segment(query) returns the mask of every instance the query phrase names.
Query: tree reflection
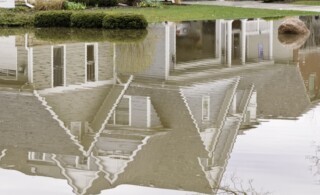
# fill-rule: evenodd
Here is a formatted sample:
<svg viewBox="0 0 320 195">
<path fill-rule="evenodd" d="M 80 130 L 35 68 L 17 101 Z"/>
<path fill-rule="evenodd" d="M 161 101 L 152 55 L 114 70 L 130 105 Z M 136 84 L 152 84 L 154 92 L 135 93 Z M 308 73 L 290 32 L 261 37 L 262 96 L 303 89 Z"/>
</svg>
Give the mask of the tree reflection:
<svg viewBox="0 0 320 195">
<path fill-rule="evenodd" d="M 315 151 L 313 155 L 309 155 L 305 157 L 310 161 L 310 167 L 309 167 L 312 174 L 315 178 L 317 183 L 320 184 L 320 142 L 314 142 L 312 145 Z"/>
<path fill-rule="evenodd" d="M 222 182 L 222 183 L 217 190 L 217 193 L 215 194 L 226 195 L 268 195 L 272 193 L 261 189 L 259 190 L 254 187 L 253 183 L 253 179 L 248 179 L 250 180 L 245 181 L 239 177 L 235 175 L 235 172 L 228 177 L 223 179 L 226 181 Z"/>
</svg>

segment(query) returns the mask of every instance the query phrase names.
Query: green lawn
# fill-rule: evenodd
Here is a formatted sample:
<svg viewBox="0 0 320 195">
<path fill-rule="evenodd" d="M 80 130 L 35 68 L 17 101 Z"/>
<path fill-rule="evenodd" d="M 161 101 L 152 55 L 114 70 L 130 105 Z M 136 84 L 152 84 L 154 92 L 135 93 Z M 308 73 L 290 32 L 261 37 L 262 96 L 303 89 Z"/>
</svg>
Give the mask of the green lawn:
<svg viewBox="0 0 320 195">
<path fill-rule="evenodd" d="M 305 5 L 320 6 L 320 1 L 297 1 L 293 2 L 293 4 Z"/>
<path fill-rule="evenodd" d="M 149 22 L 172 21 L 197 20 L 224 19 L 254 18 L 271 17 L 286 16 L 309 15 L 317 15 L 311 12 L 291 11 L 284 11 L 272 10 L 258 9 L 240 8 L 219 6 L 197 5 L 189 5 L 187 6 L 165 6 L 162 8 L 140 8 L 132 9 L 118 8 L 107 10 L 108 13 L 134 13 L 143 14 Z"/>
<path fill-rule="evenodd" d="M 226 19 L 253 18 L 272 17 L 288 16 L 307 15 L 317 15 L 317 13 L 310 12 L 294 11 L 265 10 L 261 9 L 238 8 L 219 6 L 197 5 L 182 5 L 178 6 L 172 5 L 167 5 L 160 8 L 138 8 L 134 7 L 120 8 L 98 9 L 89 9 L 84 11 L 91 12 L 103 12 L 111 14 L 124 13 L 130 13 L 143 14 L 149 22 L 174 21 L 199 20 Z M 21 8 L 17 8 L 13 10 L 0 9 L 0 25 L 19 26 L 32 25 L 34 14 L 37 12 L 26 9 Z"/>
</svg>

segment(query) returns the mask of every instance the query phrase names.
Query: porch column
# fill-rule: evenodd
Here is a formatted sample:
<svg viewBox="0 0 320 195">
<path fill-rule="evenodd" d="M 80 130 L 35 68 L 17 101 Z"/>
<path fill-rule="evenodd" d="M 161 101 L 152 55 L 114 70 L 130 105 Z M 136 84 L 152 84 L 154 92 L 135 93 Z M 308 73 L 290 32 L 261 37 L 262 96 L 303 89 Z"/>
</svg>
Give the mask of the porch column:
<svg viewBox="0 0 320 195">
<path fill-rule="evenodd" d="M 227 63 L 228 67 L 231 67 L 232 61 L 232 24 L 233 20 L 229 20 L 225 22 L 227 22 Z"/>
<path fill-rule="evenodd" d="M 246 29 L 247 19 L 241 19 L 241 63 L 244 64 L 245 64 L 246 58 L 246 39 L 247 31 Z"/>
<path fill-rule="evenodd" d="M 222 20 L 216 20 L 215 27 L 215 37 L 216 35 L 215 40 L 216 38 L 215 45 L 215 57 L 219 59 L 221 59 L 222 42 L 222 37 L 221 33 L 222 34 L 221 30 L 222 24 Z"/>
<path fill-rule="evenodd" d="M 165 79 L 167 80 L 169 76 L 170 66 L 170 25 L 167 21 L 165 24 Z"/>
<path fill-rule="evenodd" d="M 28 76 L 28 81 L 29 83 L 33 83 L 33 48 L 29 48 L 29 42 L 28 44 L 29 35 L 27 34 L 25 34 L 25 48 L 27 52 L 27 62 L 28 60 L 27 64 Z"/>
<path fill-rule="evenodd" d="M 269 21 L 269 60 L 273 60 L 273 21 Z"/>
</svg>

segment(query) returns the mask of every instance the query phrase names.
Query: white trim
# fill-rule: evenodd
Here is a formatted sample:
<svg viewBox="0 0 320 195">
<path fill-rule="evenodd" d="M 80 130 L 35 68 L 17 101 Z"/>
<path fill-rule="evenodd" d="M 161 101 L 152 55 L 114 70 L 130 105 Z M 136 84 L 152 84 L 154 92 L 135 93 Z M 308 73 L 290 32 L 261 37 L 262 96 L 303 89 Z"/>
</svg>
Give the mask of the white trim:
<svg viewBox="0 0 320 195">
<path fill-rule="evenodd" d="M 222 42 L 222 38 L 221 40 L 222 34 L 222 20 L 216 20 L 215 24 L 215 28 L 216 32 L 215 33 L 216 39 L 215 44 L 216 44 L 215 48 L 216 46 L 215 58 L 218 58 L 220 63 L 221 63 L 221 56 Z"/>
<path fill-rule="evenodd" d="M 29 150 L 28 155 L 28 160 L 35 161 L 42 161 L 51 162 L 47 160 L 46 159 L 47 153 L 37 152 L 30 152 Z M 40 154 L 41 156 L 41 158 L 36 158 L 36 156 L 35 158 L 36 154 Z"/>
<path fill-rule="evenodd" d="M 85 46 L 84 57 L 85 55 L 84 62 L 84 67 L 85 71 L 84 69 L 84 76 L 85 74 L 84 79 L 84 83 L 87 83 L 87 48 L 88 44 L 86 43 L 85 42 Z"/>
<path fill-rule="evenodd" d="M 0 153 L 0 162 L 1 160 L 6 154 L 7 149 L 3 149 Z"/>
<path fill-rule="evenodd" d="M 269 21 L 269 60 L 272 60 L 273 58 L 273 21 Z"/>
<path fill-rule="evenodd" d="M 54 59 L 53 61 L 54 57 L 53 58 L 54 53 L 53 55 L 54 46 L 51 46 L 51 88 L 54 88 L 54 77 L 53 79 L 54 75 L 54 70 L 53 65 L 54 67 L 53 63 Z"/>
<path fill-rule="evenodd" d="M 66 69 L 66 64 L 67 60 L 65 59 L 67 59 L 66 46 L 67 45 L 63 45 L 64 55 L 63 53 L 64 57 L 64 87 L 67 86 L 66 71 L 67 67 Z"/>
<path fill-rule="evenodd" d="M 28 55 L 28 68 L 27 66 L 28 70 L 28 79 L 29 83 L 33 83 L 34 82 L 33 79 L 33 48 L 29 48 L 27 45 L 27 42 L 26 44 L 26 48 Z M 27 38 L 27 33 L 26 35 L 26 40 Z"/>
<path fill-rule="evenodd" d="M 232 61 L 232 24 L 233 20 L 228 20 L 227 23 L 227 63 L 228 67 L 231 67 Z"/>
<path fill-rule="evenodd" d="M 170 60 L 171 62 L 170 57 L 170 28 L 169 24 L 165 24 L 165 71 L 166 69 L 165 74 L 165 79 L 167 80 L 169 76 L 170 66 Z"/>
<path fill-rule="evenodd" d="M 73 90 L 82 89 L 87 89 L 102 86 L 106 85 L 110 85 L 113 84 L 113 80 L 104 80 L 106 81 L 93 82 L 85 83 L 77 85 L 69 85 L 65 87 L 60 87 L 62 86 L 57 87 L 44 89 L 42 90 L 38 90 L 38 93 L 43 95 L 43 94 L 60 93 L 64 91 L 70 90 L 69 91 Z"/>
<path fill-rule="evenodd" d="M 247 39 L 246 41 L 247 33 L 247 19 L 241 19 L 241 60 L 242 64 L 245 64 L 246 60 L 246 45 Z"/>
<path fill-rule="evenodd" d="M 117 75 L 116 70 L 116 55 L 117 57 L 116 52 L 116 43 L 113 43 L 113 75 L 114 85 L 116 82 Z"/>
<path fill-rule="evenodd" d="M 99 47 L 98 43 L 94 43 L 94 48 L 95 60 L 94 58 L 95 62 L 95 81 L 99 81 Z"/>
<path fill-rule="evenodd" d="M 147 128 L 150 128 L 151 126 L 151 102 L 150 97 L 147 97 L 147 106 L 146 104 L 147 108 Z"/>
<path fill-rule="evenodd" d="M 130 96 L 126 96 L 125 94 L 124 98 L 127 97 L 128 97 L 129 101 L 129 126 L 133 125 L 132 124 L 132 97 Z"/>
</svg>

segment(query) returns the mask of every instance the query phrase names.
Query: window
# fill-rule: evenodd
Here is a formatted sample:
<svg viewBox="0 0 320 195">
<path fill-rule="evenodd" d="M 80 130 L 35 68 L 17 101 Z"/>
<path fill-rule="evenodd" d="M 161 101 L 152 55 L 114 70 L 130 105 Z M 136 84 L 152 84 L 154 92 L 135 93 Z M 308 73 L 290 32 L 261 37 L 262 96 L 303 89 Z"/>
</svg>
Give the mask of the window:
<svg viewBox="0 0 320 195">
<path fill-rule="evenodd" d="M 131 117 L 131 112 L 130 108 L 131 102 L 131 98 L 129 97 L 124 97 L 120 102 L 114 112 L 111 118 L 108 123 L 110 124 L 117 125 L 130 125 L 131 123 L 130 119 Z"/>
<path fill-rule="evenodd" d="M 65 79 L 64 78 L 64 47 L 62 46 L 55 46 L 57 47 L 53 47 L 53 87 L 60 86 L 64 86 Z"/>
<path fill-rule="evenodd" d="M 209 121 L 210 113 L 210 96 L 203 96 L 202 99 L 202 120 L 205 121 Z"/>
<path fill-rule="evenodd" d="M 81 122 L 71 122 L 70 125 L 71 126 L 70 130 L 71 132 L 76 138 L 77 139 L 81 138 L 81 130 L 82 126 Z"/>
<path fill-rule="evenodd" d="M 95 64 L 96 66 L 95 59 L 95 49 L 94 45 L 87 45 L 86 48 L 86 63 L 87 69 L 86 67 L 87 71 L 87 81 L 96 81 L 95 74 L 95 68 L 96 70 Z"/>
</svg>

